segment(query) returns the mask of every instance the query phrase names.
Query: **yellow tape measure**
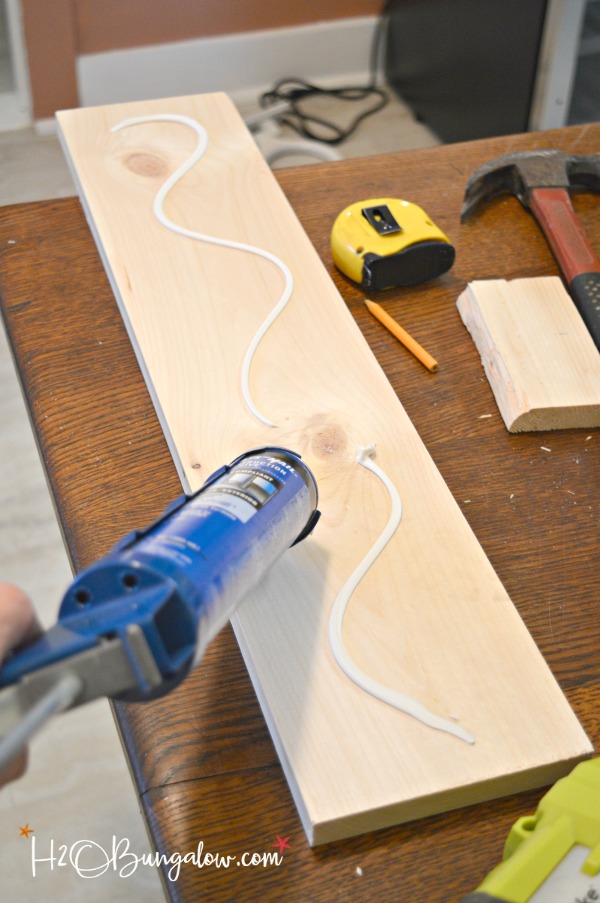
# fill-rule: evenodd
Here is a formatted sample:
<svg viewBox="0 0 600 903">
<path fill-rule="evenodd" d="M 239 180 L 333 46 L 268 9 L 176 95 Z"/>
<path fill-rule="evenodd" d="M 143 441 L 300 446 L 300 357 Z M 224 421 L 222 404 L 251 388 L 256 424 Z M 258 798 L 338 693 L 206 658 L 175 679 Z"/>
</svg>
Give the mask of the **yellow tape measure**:
<svg viewBox="0 0 600 903">
<path fill-rule="evenodd" d="M 331 235 L 331 248 L 335 265 L 348 277 L 365 288 L 376 291 L 394 287 L 414 285 L 436 278 L 448 270 L 454 262 L 455 250 L 447 237 L 418 205 L 404 200 L 389 198 L 378 198 L 353 203 L 342 211 L 335 220 Z"/>
</svg>

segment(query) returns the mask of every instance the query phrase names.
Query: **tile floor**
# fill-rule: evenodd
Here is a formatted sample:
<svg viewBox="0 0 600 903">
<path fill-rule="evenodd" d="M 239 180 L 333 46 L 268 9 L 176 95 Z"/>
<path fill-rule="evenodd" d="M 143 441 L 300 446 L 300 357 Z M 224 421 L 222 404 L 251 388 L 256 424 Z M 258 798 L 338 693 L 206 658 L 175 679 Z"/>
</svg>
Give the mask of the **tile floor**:
<svg viewBox="0 0 600 903">
<path fill-rule="evenodd" d="M 101 700 L 55 718 L 31 744 L 29 769 L 24 778 L 0 790 L 0 899 L 28 903 L 60 901 L 64 903 L 97 903 L 142 900 L 146 903 L 165 899 L 156 871 L 142 864 L 129 878 L 120 877 L 110 866 L 100 877 L 86 880 L 71 866 L 48 862 L 53 853 L 58 858 L 63 844 L 72 851 L 76 842 L 88 839 L 98 845 L 88 862 L 97 866 L 103 859 L 102 850 L 110 855 L 113 839 L 129 841 L 129 850 L 137 855 L 149 852 L 149 842 L 107 700 Z M 30 592 L 45 627 L 54 622 L 62 594 L 70 580 L 71 575 L 4 334 L 0 328 L 0 579 L 16 582 Z M 0 205 L 75 194 L 56 136 L 38 136 L 33 129 L 0 133 Z M 436 136 L 414 120 L 408 109 L 392 96 L 389 106 L 365 121 L 357 133 L 340 150 L 345 157 L 437 144 Z M 28 840 L 19 833 L 27 824 L 35 831 Z M 34 877 L 32 858 L 46 860 L 37 863 Z"/>
</svg>

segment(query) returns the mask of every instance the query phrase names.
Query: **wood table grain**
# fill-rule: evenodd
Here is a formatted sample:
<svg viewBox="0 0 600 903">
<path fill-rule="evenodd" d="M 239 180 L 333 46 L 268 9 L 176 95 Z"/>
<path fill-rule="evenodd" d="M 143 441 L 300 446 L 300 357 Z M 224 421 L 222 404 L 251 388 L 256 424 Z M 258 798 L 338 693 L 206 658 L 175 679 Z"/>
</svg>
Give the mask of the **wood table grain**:
<svg viewBox="0 0 600 903">
<path fill-rule="evenodd" d="M 531 214 L 513 197 L 497 198 L 464 226 L 459 219 L 465 183 L 475 166 L 507 152 L 546 147 L 582 154 L 600 150 L 600 125 L 587 125 L 280 171 L 279 181 L 500 578 L 596 748 L 600 740 L 600 571 L 598 567 L 600 431 L 573 430 L 510 435 L 504 426 L 474 346 L 457 313 L 455 300 L 470 280 L 557 274 L 557 266 Z M 114 711 L 155 850 L 168 856 L 202 851 L 200 863 L 183 863 L 177 881 L 162 868 L 165 890 L 172 901 L 284 901 L 460 900 L 500 860 L 506 835 L 515 818 L 534 810 L 542 791 L 529 792 L 313 849 L 308 845 L 232 632 L 227 627 L 213 643 L 195 673 L 168 697 L 142 705 L 115 704 Z M 145 525 L 180 493 L 180 483 L 78 201 L 67 198 L 0 209 L 0 291 L 3 316 L 66 543 L 75 571 L 89 564 L 132 528 Z M 372 295 L 441 363 L 437 373 L 429 373 L 366 312 L 361 291 L 333 268 L 328 238 L 335 215 L 352 201 L 377 196 L 403 197 L 420 204 L 455 243 L 455 267 L 432 284 Z M 600 249 L 600 199 L 581 193 L 573 201 L 593 245 Z M 246 865 L 243 854 L 273 852 L 278 837 L 289 840 L 280 865 Z M 202 857 L 208 854 L 237 857 L 227 868 Z"/>
</svg>

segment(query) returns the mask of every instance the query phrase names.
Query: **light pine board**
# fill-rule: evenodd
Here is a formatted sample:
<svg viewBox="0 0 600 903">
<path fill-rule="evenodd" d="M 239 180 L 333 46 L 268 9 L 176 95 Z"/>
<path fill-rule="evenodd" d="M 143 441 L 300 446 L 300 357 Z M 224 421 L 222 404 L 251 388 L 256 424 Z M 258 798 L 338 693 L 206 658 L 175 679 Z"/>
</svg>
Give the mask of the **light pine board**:
<svg viewBox="0 0 600 903">
<path fill-rule="evenodd" d="M 478 349 L 486 375 L 507 428 L 512 432 L 535 431 L 568 428 L 588 428 L 600 426 L 600 355 L 572 300 L 558 277 L 540 277 L 514 280 L 483 280 L 471 282 L 457 300 L 458 310 Z"/>
<path fill-rule="evenodd" d="M 270 171 L 228 97 L 218 94 L 77 110 L 58 113 L 59 128 L 101 253 L 185 485 L 195 489 L 215 468 L 256 445 L 277 444 L 299 451 L 316 475 L 322 516 L 314 535 L 286 553 L 238 611 L 233 625 L 311 845 L 317 844 L 549 782 L 593 750 L 577 720 Z M 355 462 L 358 446 L 377 442 L 377 462 L 396 484 L 405 506 L 401 527 L 351 599 L 344 627 L 347 646 L 365 671 L 379 681 L 414 696 L 438 713 L 456 718 L 477 737 L 474 746 L 427 727 L 363 693 L 340 671 L 328 647 L 327 619 L 338 590 L 383 529 L 390 513 L 387 492 L 376 477 Z M 256 244 L 284 258 L 297 279 L 291 302 L 260 345 L 250 377 L 256 405 L 278 425 L 264 427 L 246 410 L 240 390 L 240 367 L 247 345 L 281 293 L 281 275 L 269 262 L 169 234 L 154 218 L 151 205 L 156 191 L 194 148 L 195 134 L 181 124 L 153 123 L 112 134 L 110 128 L 131 115 L 185 114 L 206 125 L 211 139 L 208 153 L 174 190 L 167 203 L 168 216 L 191 229 Z"/>
</svg>

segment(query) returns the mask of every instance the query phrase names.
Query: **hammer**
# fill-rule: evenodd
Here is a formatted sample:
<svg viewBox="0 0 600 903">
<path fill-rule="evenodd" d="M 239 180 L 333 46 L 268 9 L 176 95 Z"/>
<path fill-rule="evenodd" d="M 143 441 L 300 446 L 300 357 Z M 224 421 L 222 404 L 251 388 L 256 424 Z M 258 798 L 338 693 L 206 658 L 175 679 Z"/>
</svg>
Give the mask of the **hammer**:
<svg viewBox="0 0 600 903">
<path fill-rule="evenodd" d="M 571 155 L 555 150 L 539 150 L 513 153 L 498 158 L 483 165 L 472 175 L 467 184 L 461 218 L 463 223 L 480 202 L 505 193 L 515 194 L 524 206 L 533 212 L 557 260 L 574 302 L 596 345 L 600 350 L 600 263 L 586 236 L 570 200 L 569 189 L 579 189 L 600 192 L 600 153 L 584 156 Z"/>
</svg>

